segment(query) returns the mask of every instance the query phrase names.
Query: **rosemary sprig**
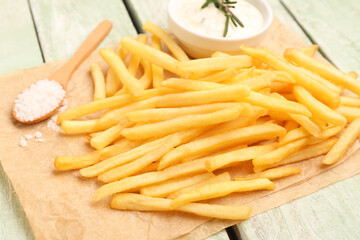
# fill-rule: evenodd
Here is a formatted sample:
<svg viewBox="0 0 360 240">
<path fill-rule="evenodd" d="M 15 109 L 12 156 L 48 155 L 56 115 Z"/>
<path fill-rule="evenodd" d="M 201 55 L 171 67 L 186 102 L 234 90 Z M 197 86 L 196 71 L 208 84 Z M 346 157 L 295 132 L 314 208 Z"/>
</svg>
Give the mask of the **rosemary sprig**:
<svg viewBox="0 0 360 240">
<path fill-rule="evenodd" d="M 230 22 L 230 20 L 235 27 L 241 26 L 239 27 L 244 27 L 243 23 L 240 20 L 230 9 L 235 7 L 232 5 L 237 3 L 237 1 L 223 0 L 205 0 L 205 2 L 201 7 L 202 9 L 207 7 L 212 3 L 214 4 L 216 8 L 223 12 L 226 18 L 223 34 L 223 37 L 226 37 L 228 30 Z"/>
</svg>

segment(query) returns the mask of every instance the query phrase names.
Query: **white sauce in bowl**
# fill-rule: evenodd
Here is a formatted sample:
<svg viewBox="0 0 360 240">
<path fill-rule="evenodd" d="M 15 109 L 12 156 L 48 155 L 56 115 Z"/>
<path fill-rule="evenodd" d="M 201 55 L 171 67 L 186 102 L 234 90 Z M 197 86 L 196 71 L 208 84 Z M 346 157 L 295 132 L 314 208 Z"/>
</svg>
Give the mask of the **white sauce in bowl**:
<svg viewBox="0 0 360 240">
<path fill-rule="evenodd" d="M 203 9 L 200 8 L 204 4 L 205 0 L 178 0 L 173 10 L 174 19 L 185 28 L 193 32 L 203 35 L 217 37 L 223 37 L 226 18 L 223 12 L 216 8 L 213 2 Z M 264 22 L 263 17 L 258 9 L 246 1 L 242 0 L 237 0 L 237 3 L 232 5 L 236 7 L 231 9 L 234 15 L 238 17 L 245 27 L 243 28 L 239 26 L 235 27 L 230 20 L 229 22 L 229 26 L 226 38 L 233 38 L 246 37 L 257 33 L 262 27 Z"/>
</svg>

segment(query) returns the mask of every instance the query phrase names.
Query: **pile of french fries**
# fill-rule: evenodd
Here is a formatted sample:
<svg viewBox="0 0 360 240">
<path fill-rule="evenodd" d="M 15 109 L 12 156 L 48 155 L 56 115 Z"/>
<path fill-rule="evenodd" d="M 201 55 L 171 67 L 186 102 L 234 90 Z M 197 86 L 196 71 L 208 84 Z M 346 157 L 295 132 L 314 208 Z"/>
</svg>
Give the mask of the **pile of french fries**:
<svg viewBox="0 0 360 240">
<path fill-rule="evenodd" d="M 211 204 L 201 201 L 222 197 L 234 193 L 276 189 L 273 180 L 301 173 L 301 169 L 285 165 L 324 155 L 321 163 L 328 165 L 338 162 L 360 134 L 360 97 L 342 96 L 345 88 L 360 96 L 360 85 L 354 72 L 344 73 L 332 66 L 319 61 L 313 58 L 318 46 L 311 46 L 301 49 L 287 49 L 282 56 L 264 48 L 250 48 L 242 45 L 245 55 L 232 56 L 218 51 L 209 58 L 190 60 L 186 54 L 166 32 L 149 21 L 142 28 L 151 34 L 140 34 L 137 39 L 124 37 L 116 52 L 105 48 L 99 51 L 101 56 L 110 66 L 105 78 L 98 63 L 92 63 L 90 67 L 94 85 L 94 101 L 59 114 L 58 121 L 66 134 L 88 134 L 88 139 L 94 150 L 82 156 L 60 156 L 55 159 L 55 167 L 59 170 L 79 170 L 83 177 L 97 179 L 105 184 L 97 190 L 95 201 L 114 195 L 111 204 L 113 209 L 145 211 L 181 211 L 214 218 L 242 220 L 251 216 L 252 206 L 231 206 Z M 246 176 L 230 176 L 226 169 L 245 162 L 253 162 L 253 173 Z M 99 119 L 81 120 L 76 119 L 101 110 L 108 110 Z M 171 53 L 162 50 L 163 43 Z M 224 169 L 221 174 L 216 174 L 218 169 Z"/>
</svg>

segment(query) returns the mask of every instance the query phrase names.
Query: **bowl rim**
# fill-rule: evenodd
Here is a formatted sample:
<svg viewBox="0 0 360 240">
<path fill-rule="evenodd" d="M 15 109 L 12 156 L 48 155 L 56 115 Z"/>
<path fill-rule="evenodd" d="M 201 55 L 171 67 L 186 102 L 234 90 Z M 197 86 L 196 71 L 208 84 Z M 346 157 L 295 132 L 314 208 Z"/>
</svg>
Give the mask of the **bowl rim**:
<svg viewBox="0 0 360 240">
<path fill-rule="evenodd" d="M 176 2 L 180 1 L 182 0 L 169 0 L 167 9 L 169 18 L 180 28 L 185 31 L 189 32 L 191 34 L 195 35 L 196 37 L 205 38 L 210 40 L 214 40 L 227 42 L 231 42 L 243 40 L 247 40 L 255 37 L 267 31 L 267 30 L 270 26 L 273 20 L 273 13 L 272 9 L 269 4 L 266 0 L 255 0 L 257 1 L 264 6 L 265 12 L 269 16 L 265 19 L 265 23 L 262 28 L 257 31 L 253 34 L 242 37 L 230 38 L 218 37 L 201 34 L 195 32 L 187 28 L 186 28 L 176 20 L 175 19 L 172 14 L 173 14 L 172 11 L 171 7 L 175 1 Z M 251 5 L 251 0 L 243 0 L 250 3 Z M 260 13 L 264 16 L 264 11 Z"/>
</svg>

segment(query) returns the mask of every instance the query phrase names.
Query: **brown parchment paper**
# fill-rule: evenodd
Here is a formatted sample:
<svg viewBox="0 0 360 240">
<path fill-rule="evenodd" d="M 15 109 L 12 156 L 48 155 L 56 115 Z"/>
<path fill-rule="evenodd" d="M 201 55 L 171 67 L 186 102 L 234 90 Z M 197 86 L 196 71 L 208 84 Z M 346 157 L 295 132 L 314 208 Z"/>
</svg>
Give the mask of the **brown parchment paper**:
<svg viewBox="0 0 360 240">
<path fill-rule="evenodd" d="M 0 160 L 15 189 L 23 206 L 37 240 L 68 239 L 104 240 L 121 239 L 201 239 L 237 222 L 222 220 L 217 220 L 176 212 L 169 213 L 117 211 L 109 208 L 110 198 L 95 204 L 92 200 L 97 189 L 101 184 L 91 179 L 85 179 L 80 176 L 77 171 L 69 172 L 60 172 L 55 170 L 53 163 L 56 156 L 63 155 L 78 155 L 90 151 L 84 136 L 67 136 L 49 129 L 46 121 L 35 125 L 25 126 L 14 121 L 11 116 L 11 110 L 13 102 L 18 94 L 31 83 L 48 76 L 60 66 L 64 61 L 56 61 L 32 69 L 17 71 L 0 76 L 0 97 L 1 101 L 0 110 L 0 139 L 1 143 L 0 154 Z M 217 203 L 235 205 L 245 204 L 254 206 L 253 216 L 257 214 L 278 206 L 296 198 L 306 195 L 334 182 L 350 177 L 360 172 L 360 153 L 356 151 L 360 145 L 357 141 L 344 158 L 349 158 L 335 166 L 323 167 L 320 162 L 320 158 L 315 158 L 307 161 L 293 164 L 304 169 L 302 174 L 275 181 L 277 187 L 276 191 L 262 191 L 246 194 L 234 194 L 211 202 Z M 89 60 L 95 60 L 106 66 L 98 55 L 94 53 L 83 63 L 73 75 L 68 87 L 67 99 L 71 108 L 92 100 L 92 85 L 89 73 Z M 269 35 L 262 45 L 279 52 L 288 47 L 301 47 L 305 45 L 300 38 L 291 32 L 282 24 L 275 19 Z M 36 130 L 43 133 L 44 143 L 29 141 L 29 146 L 23 149 L 19 145 L 20 137 L 26 134 L 34 134 Z M 248 173 L 250 169 L 248 163 L 229 170 L 233 176 L 238 176 Z"/>
</svg>

